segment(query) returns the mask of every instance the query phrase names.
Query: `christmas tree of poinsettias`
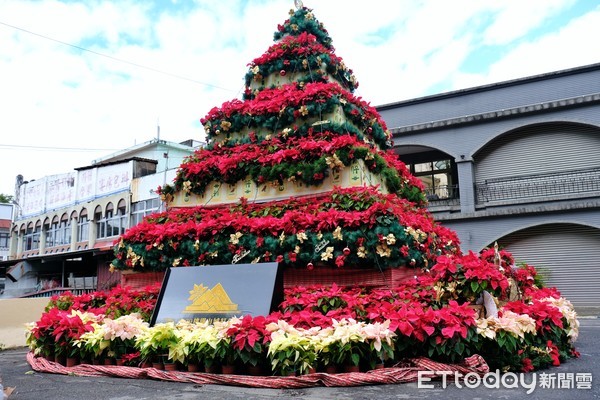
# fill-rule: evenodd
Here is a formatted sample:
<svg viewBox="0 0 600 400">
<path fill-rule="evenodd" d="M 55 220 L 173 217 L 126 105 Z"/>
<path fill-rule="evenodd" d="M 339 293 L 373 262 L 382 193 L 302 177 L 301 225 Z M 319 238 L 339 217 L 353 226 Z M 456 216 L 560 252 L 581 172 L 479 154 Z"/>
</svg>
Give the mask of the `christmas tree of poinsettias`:
<svg viewBox="0 0 600 400">
<path fill-rule="evenodd" d="M 532 266 L 517 267 L 510 253 L 489 248 L 480 254 L 462 254 L 456 233 L 436 223 L 428 212 L 421 182 L 412 175 L 391 148 L 391 134 L 376 109 L 352 93 L 359 86 L 351 71 L 335 53 L 328 32 L 308 8 L 300 7 L 276 30 L 272 47 L 249 64 L 243 97 L 214 108 L 202 120 L 209 143 L 182 162 L 172 184 L 158 188 L 169 209 L 150 216 L 126 232 L 116 244 L 112 269 L 136 271 L 163 271 L 172 267 L 278 261 L 284 270 L 314 274 L 323 269 L 372 271 L 411 269 L 410 279 L 382 296 L 366 289 L 344 298 L 344 290 L 316 288 L 289 288 L 279 317 L 307 325 L 348 319 L 368 323 L 385 321 L 396 337 L 385 358 L 421 355 L 454 362 L 472 354 L 482 354 L 491 365 L 514 370 L 528 370 L 558 363 L 576 354 L 572 345 L 577 335 L 578 323 L 572 305 L 555 289 L 543 288 Z M 386 297 L 377 310 L 349 299 L 363 296 Z M 474 303 L 486 299 L 488 315 L 478 315 Z M 328 300 L 329 307 L 306 300 L 317 293 Z M 308 311 L 322 313 L 320 318 L 290 315 Z"/>
<path fill-rule="evenodd" d="M 415 268 L 428 267 L 438 255 L 457 253 L 457 239 L 453 233 L 434 223 L 424 207 L 425 199 L 420 181 L 412 176 L 391 148 L 391 134 L 375 109 L 352 93 L 358 85 L 352 73 L 335 53 L 328 33 L 308 9 L 301 8 L 275 34 L 276 43 L 250 63 L 243 100 L 236 99 L 214 108 L 202 120 L 209 144 L 181 164 L 173 184 L 159 188 L 162 198 L 171 208 L 167 213 L 156 215 L 128 231 L 123 237 L 113 264 L 115 268 L 154 271 L 176 266 L 252 262 L 279 261 L 287 268 L 352 267 L 386 269 L 404 266 Z"/>
</svg>

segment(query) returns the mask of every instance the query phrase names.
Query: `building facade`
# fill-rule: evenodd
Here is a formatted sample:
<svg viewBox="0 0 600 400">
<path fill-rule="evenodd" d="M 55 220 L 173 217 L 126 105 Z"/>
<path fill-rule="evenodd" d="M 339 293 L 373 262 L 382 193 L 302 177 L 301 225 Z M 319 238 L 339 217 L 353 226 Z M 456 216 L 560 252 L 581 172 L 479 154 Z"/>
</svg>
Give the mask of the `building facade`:
<svg viewBox="0 0 600 400">
<path fill-rule="evenodd" d="M 9 252 L 10 234 L 11 223 L 13 219 L 13 205 L 5 203 L 0 203 L 0 261 L 4 261 L 8 259 Z"/>
<path fill-rule="evenodd" d="M 21 184 L 15 198 L 15 219 L 10 229 L 8 260 L 0 262 L 0 272 L 4 272 L 4 297 L 37 296 L 48 296 L 67 289 L 78 293 L 112 287 L 121 280 L 120 272 L 109 272 L 109 265 L 113 258 L 114 241 L 129 227 L 139 223 L 144 216 L 161 209 L 162 204 L 155 189 L 174 178 L 176 169 L 185 157 L 189 156 L 200 143 L 193 141 L 177 143 L 156 139 L 110 155 L 67 173 L 49 176 Z"/>
<path fill-rule="evenodd" d="M 495 243 L 513 253 L 517 262 L 523 262 L 539 268 L 548 285 L 555 286 L 579 308 L 600 305 L 600 179 L 600 63 L 577 68 L 379 106 L 378 110 L 393 133 L 395 149 L 414 174 L 420 177 L 427 188 L 430 209 L 437 220 L 458 233 L 463 250 L 478 251 Z"/>
<path fill-rule="evenodd" d="M 0 203 L 0 262 L 8 260 L 9 254 L 10 233 L 11 229 L 11 225 L 13 218 L 13 205 L 5 203 Z M 0 267 L 0 296 L 4 290 L 5 280 L 3 272 L 6 270 Z"/>
</svg>

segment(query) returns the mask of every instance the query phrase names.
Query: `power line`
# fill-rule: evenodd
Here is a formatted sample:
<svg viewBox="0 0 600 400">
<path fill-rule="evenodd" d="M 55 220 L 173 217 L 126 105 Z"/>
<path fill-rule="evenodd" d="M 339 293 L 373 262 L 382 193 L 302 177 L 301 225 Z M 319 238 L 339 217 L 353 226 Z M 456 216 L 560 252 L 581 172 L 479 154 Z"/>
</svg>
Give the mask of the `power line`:
<svg viewBox="0 0 600 400">
<path fill-rule="evenodd" d="M 212 84 L 200 81 L 151 67 L 125 60 L 102 53 L 66 42 L 19 27 L 0 21 L 0 24 L 35 36 L 83 51 L 91 53 L 95 55 L 103 57 L 139 68 L 162 74 L 182 80 L 230 92 L 236 93 L 239 91 L 225 88 Z"/>
<path fill-rule="evenodd" d="M 20 145 L 0 144 L 0 150 L 17 149 L 42 150 L 40 151 L 115 151 L 120 149 L 112 148 L 85 148 L 63 147 L 37 146 Z"/>
<path fill-rule="evenodd" d="M 38 146 L 16 145 L 0 144 L 0 150 L 19 149 L 24 149 L 38 151 L 75 151 L 79 152 L 90 151 L 107 151 L 105 152 L 114 151 L 118 151 L 123 149 L 121 148 L 86 148 L 64 147 Z M 170 156 L 169 159 L 183 159 L 188 156 L 182 156 L 178 157 Z"/>
</svg>

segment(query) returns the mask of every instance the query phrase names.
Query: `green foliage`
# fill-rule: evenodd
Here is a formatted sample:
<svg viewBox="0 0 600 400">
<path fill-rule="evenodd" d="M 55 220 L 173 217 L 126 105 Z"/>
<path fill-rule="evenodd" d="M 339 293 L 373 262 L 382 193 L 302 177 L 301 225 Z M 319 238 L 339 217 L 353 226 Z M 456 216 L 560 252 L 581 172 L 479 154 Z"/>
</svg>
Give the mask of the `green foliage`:
<svg viewBox="0 0 600 400">
<path fill-rule="evenodd" d="M 329 297 L 325 296 L 320 298 L 319 298 L 316 304 L 316 307 L 312 308 L 316 311 L 317 310 L 324 314 L 331 310 L 335 310 L 345 308 L 347 304 L 341 297 L 337 296 Z"/>
<path fill-rule="evenodd" d="M 183 189 L 187 184 L 191 184 L 190 192 L 199 195 L 205 195 L 208 185 L 213 182 L 222 182 L 233 184 L 243 180 L 247 175 L 258 186 L 268 184 L 282 184 L 288 181 L 298 181 L 310 186 L 318 186 L 329 176 L 332 170 L 328 162 L 328 157 L 335 156 L 340 160 L 345 167 L 349 167 L 358 160 L 363 160 L 368 170 L 373 173 L 381 175 L 386 187 L 389 192 L 398 194 L 410 201 L 420 204 L 424 202 L 424 195 L 419 188 L 403 182 L 399 171 L 388 164 L 386 160 L 374 151 L 365 147 L 348 146 L 340 149 L 329 155 L 308 155 L 301 159 L 283 160 L 274 165 L 268 164 L 261 164 L 258 160 L 254 160 L 238 164 L 236 168 L 227 171 L 226 175 L 216 168 L 212 168 L 201 174 L 191 175 L 184 170 L 179 173 L 173 185 L 166 185 L 161 188 L 161 194 L 172 194 Z M 267 152 L 273 153 L 275 150 L 266 149 Z"/>
<path fill-rule="evenodd" d="M 323 232 L 305 231 L 308 238 L 301 244 L 295 235 L 288 235 L 281 241 L 278 236 L 244 233 L 238 244 L 232 247 L 229 237 L 237 232 L 231 229 L 215 232 L 210 238 L 203 238 L 196 244 L 195 239 L 184 237 L 177 241 L 177 246 L 170 245 L 150 247 L 143 243 L 132 243 L 122 250 L 116 249 L 117 259 L 113 261 L 113 266 L 118 269 L 127 269 L 124 256 L 127 252 L 139 255 L 144 259 L 144 267 L 135 269 L 147 271 L 161 271 L 171 266 L 216 264 L 231 264 L 237 254 L 244 252 L 246 256 L 239 262 L 266 261 L 275 261 L 278 255 L 282 257 L 281 261 L 284 266 L 305 268 L 308 263 L 324 264 L 335 266 L 338 257 L 344 257 L 344 265 L 377 265 L 383 269 L 409 264 L 415 268 L 425 264 L 425 257 L 416 242 L 404 232 L 404 228 L 394 216 L 380 217 L 370 231 L 359 228 L 348 228 L 343 230 L 343 237 L 353 240 L 351 248 L 356 249 L 355 242 L 364 240 L 365 255 L 361 256 L 355 249 L 348 254 L 343 251 L 348 248 L 348 240 L 335 240 L 331 232 Z M 378 255 L 378 247 L 381 241 L 379 235 L 388 235 L 395 234 L 397 244 L 389 247 L 389 255 Z M 326 248 L 319 248 L 319 244 L 328 242 L 327 247 L 334 248 L 331 252 L 332 256 L 325 260 L 321 257 Z M 402 254 L 400 246 L 406 244 L 407 255 Z M 296 254 L 296 246 L 301 250 Z M 293 252 L 295 260 L 290 257 Z M 262 242 L 260 246 L 255 245 Z"/>
</svg>

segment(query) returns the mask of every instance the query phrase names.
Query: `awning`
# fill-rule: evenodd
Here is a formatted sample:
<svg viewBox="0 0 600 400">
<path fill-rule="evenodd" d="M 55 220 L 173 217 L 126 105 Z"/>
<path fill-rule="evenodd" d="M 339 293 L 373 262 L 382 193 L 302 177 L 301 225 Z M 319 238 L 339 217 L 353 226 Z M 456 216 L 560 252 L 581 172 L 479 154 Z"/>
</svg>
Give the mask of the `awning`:
<svg viewBox="0 0 600 400">
<path fill-rule="evenodd" d="M 16 282 L 23 276 L 28 272 L 32 271 L 32 267 L 30 263 L 26 261 L 20 261 L 9 268 L 6 272 L 5 276 L 11 280 L 11 281 Z"/>
<path fill-rule="evenodd" d="M 110 254 L 114 251 L 112 246 L 104 246 L 90 249 L 72 251 L 61 253 L 47 254 L 43 255 L 5 261 L 0 261 L 0 277 L 6 276 L 14 282 L 16 282 L 23 274 L 31 269 L 31 264 L 36 264 L 40 263 L 53 262 L 72 259 L 86 255 L 90 255 L 93 257 Z M 24 269 L 26 268 L 30 268 L 26 271 Z M 25 271 L 22 273 L 18 272 L 20 271 Z"/>
</svg>

